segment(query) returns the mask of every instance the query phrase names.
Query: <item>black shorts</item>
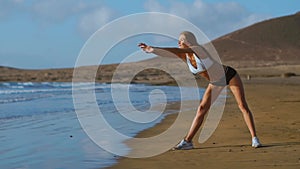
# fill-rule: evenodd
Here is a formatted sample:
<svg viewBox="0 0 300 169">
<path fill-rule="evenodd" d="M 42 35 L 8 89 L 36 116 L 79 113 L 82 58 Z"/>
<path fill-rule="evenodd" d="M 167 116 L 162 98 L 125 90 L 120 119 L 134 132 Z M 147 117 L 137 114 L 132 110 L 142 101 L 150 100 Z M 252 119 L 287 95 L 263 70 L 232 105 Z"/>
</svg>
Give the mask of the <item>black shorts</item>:
<svg viewBox="0 0 300 169">
<path fill-rule="evenodd" d="M 224 86 L 228 85 L 230 81 L 237 73 L 235 69 L 229 66 L 225 66 L 224 70 L 225 72 L 225 77 L 224 77 L 219 80 L 214 82 L 209 82 L 212 84 L 216 86 Z"/>
</svg>

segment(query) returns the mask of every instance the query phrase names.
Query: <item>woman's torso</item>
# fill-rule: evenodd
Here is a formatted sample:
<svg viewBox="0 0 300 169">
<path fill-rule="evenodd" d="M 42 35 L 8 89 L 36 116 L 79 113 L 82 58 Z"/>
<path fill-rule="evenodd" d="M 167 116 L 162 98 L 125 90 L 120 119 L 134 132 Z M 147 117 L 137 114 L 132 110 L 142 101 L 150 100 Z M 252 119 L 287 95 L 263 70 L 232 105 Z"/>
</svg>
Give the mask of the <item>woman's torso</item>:
<svg viewBox="0 0 300 169">
<path fill-rule="evenodd" d="M 194 53 L 189 53 L 187 54 L 186 55 L 186 61 L 191 72 L 191 73 L 199 75 L 203 77 L 209 81 L 214 81 L 224 76 L 224 66 L 212 59 L 208 56 L 200 58 Z"/>
</svg>

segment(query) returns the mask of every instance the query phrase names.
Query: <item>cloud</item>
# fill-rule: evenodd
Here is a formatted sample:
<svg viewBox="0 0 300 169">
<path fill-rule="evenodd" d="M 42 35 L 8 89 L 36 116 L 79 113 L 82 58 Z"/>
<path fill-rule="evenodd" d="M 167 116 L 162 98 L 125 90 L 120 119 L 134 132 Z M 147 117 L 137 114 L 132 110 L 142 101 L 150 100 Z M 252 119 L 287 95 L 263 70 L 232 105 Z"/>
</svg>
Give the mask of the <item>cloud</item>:
<svg viewBox="0 0 300 169">
<path fill-rule="evenodd" d="M 22 0 L 0 0 L 0 19 L 7 19 L 13 15 L 16 11 L 20 10 L 20 8 L 22 8 L 24 1 Z"/>
<path fill-rule="evenodd" d="M 17 15 L 27 17 L 27 19 L 31 19 L 34 23 L 43 28 L 47 28 L 55 25 L 60 26 L 68 22 L 72 21 L 75 25 L 73 28 L 78 31 L 79 36 L 85 39 L 88 37 L 98 29 L 113 19 L 116 13 L 112 8 L 105 5 L 103 1 L 97 1 L 75 0 L 34 0 L 30 1 L 20 0 L 0 0 L 0 20 L 10 19 L 12 16 Z"/>
<path fill-rule="evenodd" d="M 91 35 L 96 31 L 114 18 L 114 14 L 115 12 L 111 9 L 107 7 L 100 7 L 98 8 L 93 10 L 81 16 L 78 23 L 78 29 L 80 34 L 85 38 L 89 37 Z"/>
<path fill-rule="evenodd" d="M 234 2 L 221 2 L 209 3 L 202 0 L 196 0 L 191 3 L 185 3 L 177 1 L 169 1 L 169 6 L 164 6 L 157 1 L 153 0 L 150 0 L 145 3 L 145 9 L 150 12 L 164 12 L 173 14 L 184 18 L 188 20 L 194 24 L 199 28 L 211 39 L 213 39 L 225 34 L 229 33 L 233 31 L 250 25 L 257 22 L 270 18 L 270 16 L 255 14 L 248 11 L 242 6 L 238 3 Z"/>
<path fill-rule="evenodd" d="M 150 12 L 163 12 L 167 10 L 167 9 L 163 7 L 160 3 L 154 0 L 150 0 L 146 1 L 144 5 L 145 9 L 149 11 Z"/>
<path fill-rule="evenodd" d="M 64 22 L 72 17 L 72 16 L 80 14 L 90 9 L 92 4 L 88 4 L 81 0 L 62 0 L 64 1 L 58 0 L 45 0 L 41 1 L 39 0 L 35 0 L 29 8 L 29 10 L 33 18 L 40 22 L 48 24 L 52 24 Z"/>
<path fill-rule="evenodd" d="M 21 0 L 0 0 L 0 19 L 7 18 L 16 14 L 20 16 L 31 17 L 36 23 L 44 25 L 60 24 L 71 19 L 72 17 L 77 18 L 81 15 L 83 15 L 96 8 L 102 6 L 102 2 L 98 1 L 94 1 L 74 0 L 33 0 L 29 1 Z"/>
<path fill-rule="evenodd" d="M 0 0 L 0 20 L 7 19 L 14 15 L 18 15 L 26 17 L 30 16 L 32 20 L 40 26 L 45 27 L 62 24 L 71 21 L 78 33 L 80 35 L 85 39 L 102 26 L 103 26 L 117 17 L 117 13 L 112 6 L 106 6 L 103 1 L 70 0 L 34 0 L 30 1 L 20 0 Z M 169 1 L 148 0 L 143 4 L 146 11 L 164 12 L 173 14 L 187 19 L 198 27 L 211 39 L 212 39 L 262 20 L 270 18 L 270 16 L 256 14 L 252 13 L 236 2 L 219 2 L 211 3 L 201 0 L 194 0 L 193 2 Z M 157 26 L 167 23 L 157 21 Z"/>
<path fill-rule="evenodd" d="M 77 30 L 81 36 L 85 39 L 93 33 L 102 26 L 111 21 L 115 12 L 110 8 L 106 7 L 101 1 L 96 1 L 90 2 L 92 1 L 76 0 L 51 0 L 41 1 L 37 0 L 33 4 L 31 8 L 31 12 L 33 16 L 33 18 L 37 20 L 44 25 L 63 23 L 64 22 L 71 19 L 73 17 L 75 19 Z"/>
</svg>

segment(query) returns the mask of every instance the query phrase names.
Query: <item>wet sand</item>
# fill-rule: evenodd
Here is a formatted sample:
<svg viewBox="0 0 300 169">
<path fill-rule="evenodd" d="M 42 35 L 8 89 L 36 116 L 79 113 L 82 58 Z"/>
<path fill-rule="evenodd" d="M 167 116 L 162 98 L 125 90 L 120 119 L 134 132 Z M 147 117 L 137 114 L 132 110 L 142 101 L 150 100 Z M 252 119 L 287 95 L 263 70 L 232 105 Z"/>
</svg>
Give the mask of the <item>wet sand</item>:
<svg viewBox="0 0 300 169">
<path fill-rule="evenodd" d="M 300 80 L 299 76 L 287 78 L 269 76 L 265 77 L 255 77 L 250 80 L 243 78 L 247 101 L 254 115 L 256 125 L 257 133 L 264 147 L 255 149 L 251 147 L 251 137 L 244 121 L 241 113 L 230 91 L 222 119 L 218 127 L 210 139 L 202 144 L 197 143 L 198 135 L 194 138 L 195 149 L 185 151 L 181 150 L 173 151 L 168 151 L 160 155 L 148 158 L 135 159 L 131 158 L 120 158 L 119 163 L 109 168 L 111 169 L 147 169 L 170 168 L 177 169 L 185 168 L 194 169 L 198 168 L 229 169 L 241 168 L 246 169 L 259 168 L 270 169 L 268 168 L 296 169 L 300 168 L 300 116 L 299 112 L 300 108 Z M 177 116 L 175 114 L 169 116 L 159 124 L 154 127 L 139 133 L 137 137 L 149 137 L 167 129 L 174 121 Z M 176 104 L 168 108 L 175 109 L 179 107 Z M 189 122 L 183 125 L 190 127 Z M 260 71 L 265 72 L 265 70 Z"/>
</svg>

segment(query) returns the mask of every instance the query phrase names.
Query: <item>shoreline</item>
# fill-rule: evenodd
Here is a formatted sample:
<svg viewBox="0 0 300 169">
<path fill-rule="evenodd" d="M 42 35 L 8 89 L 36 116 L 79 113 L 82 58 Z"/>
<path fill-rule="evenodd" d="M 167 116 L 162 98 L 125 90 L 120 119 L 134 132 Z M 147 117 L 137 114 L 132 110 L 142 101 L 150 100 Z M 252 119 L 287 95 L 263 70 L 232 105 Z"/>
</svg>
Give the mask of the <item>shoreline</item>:
<svg viewBox="0 0 300 169">
<path fill-rule="evenodd" d="M 268 77 L 264 78 L 259 77 L 249 80 L 243 79 L 247 101 L 254 115 L 258 135 L 263 145 L 262 148 L 255 149 L 251 147 L 251 139 L 250 135 L 232 95 L 230 91 L 222 119 L 217 129 L 210 139 L 202 144 L 197 143 L 198 135 L 194 138 L 195 149 L 187 151 L 169 151 L 153 157 L 136 159 L 132 158 L 120 157 L 115 165 L 106 168 L 111 169 L 127 168 L 125 169 L 141 168 L 145 169 L 162 168 L 180 168 L 187 167 L 192 169 L 195 168 L 252 168 L 256 167 L 261 168 L 288 168 L 295 169 L 300 167 L 300 159 L 299 155 L 300 149 L 300 129 L 300 124 L 298 112 L 300 108 L 300 100 L 296 100 L 300 93 L 300 89 L 298 77 L 291 79 L 277 77 L 273 78 Z M 169 114 L 161 122 L 150 128 L 138 133 L 135 137 L 142 137 L 146 138 L 157 134 L 167 129 L 173 123 L 178 114 Z M 184 124 L 189 127 L 190 123 Z M 283 111 L 287 113 L 282 115 Z"/>
</svg>

